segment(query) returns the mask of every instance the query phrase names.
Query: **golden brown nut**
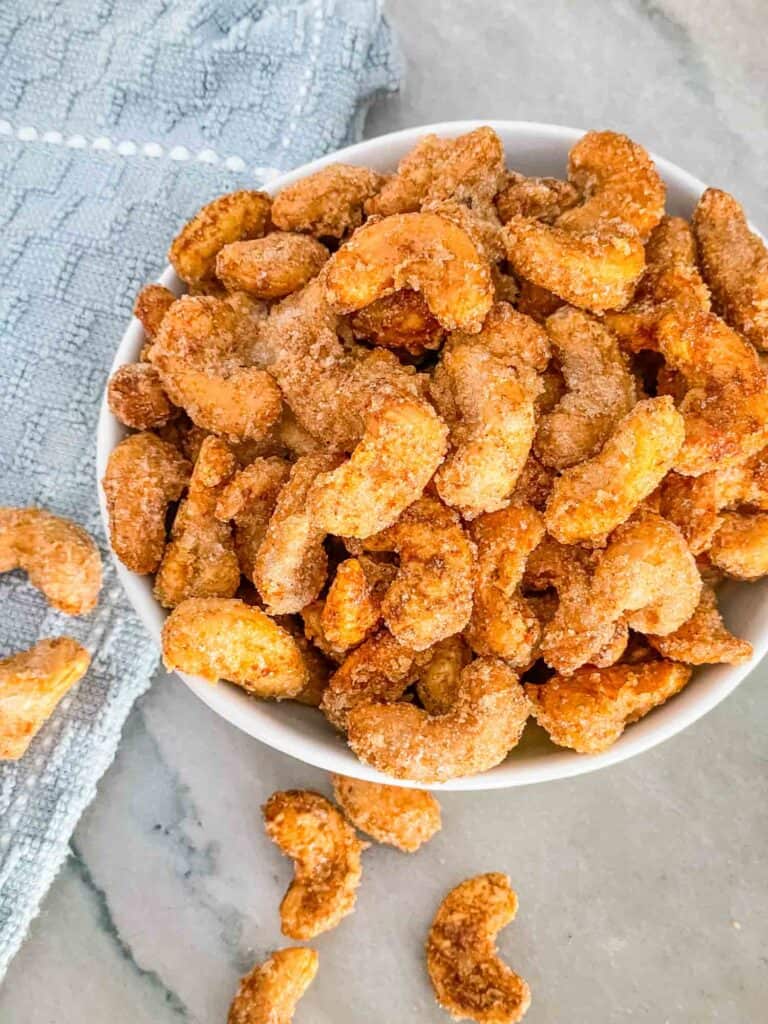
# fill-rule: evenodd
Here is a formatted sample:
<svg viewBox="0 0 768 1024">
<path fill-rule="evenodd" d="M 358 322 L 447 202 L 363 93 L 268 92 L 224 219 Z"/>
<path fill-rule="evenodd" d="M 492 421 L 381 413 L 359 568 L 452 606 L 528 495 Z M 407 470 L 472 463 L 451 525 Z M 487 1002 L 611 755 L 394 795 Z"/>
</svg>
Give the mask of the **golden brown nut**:
<svg viewBox="0 0 768 1024">
<path fill-rule="evenodd" d="M 350 229 L 359 226 L 363 219 L 363 204 L 378 191 L 383 181 L 382 176 L 367 168 L 337 163 L 328 166 L 282 189 L 272 203 L 272 222 L 283 231 L 301 231 L 320 237 L 341 237 Z"/>
<path fill-rule="evenodd" d="M 280 906 L 282 932 L 293 939 L 307 939 L 334 928 L 342 918 L 353 912 L 362 872 L 361 853 L 365 846 L 337 808 L 319 794 L 304 790 L 291 790 L 272 794 L 263 809 L 267 834 L 294 863 L 294 878 Z"/>
<path fill-rule="evenodd" d="M 177 412 L 165 393 L 157 370 L 147 362 L 123 365 L 110 377 L 108 385 L 108 402 L 110 410 L 123 424 L 138 430 L 146 430 L 165 425 Z"/>
<path fill-rule="evenodd" d="M 399 569 L 382 602 L 382 612 L 385 623 L 400 643 L 417 651 L 425 650 L 442 639 L 462 630 L 466 626 L 471 612 L 474 577 L 474 551 L 457 515 L 434 498 L 424 497 L 410 506 L 390 528 L 366 540 L 365 547 L 373 551 L 395 551 L 399 556 Z"/>
<path fill-rule="evenodd" d="M 165 519 L 169 505 L 179 499 L 189 479 L 191 465 L 175 447 L 149 432 L 128 436 L 111 453 L 102 483 L 107 503 L 112 548 L 126 567 L 139 574 L 147 574 L 155 571 L 161 561 L 166 541 Z"/>
<path fill-rule="evenodd" d="M 729 576 L 744 580 L 753 580 L 768 575 L 768 513 L 745 513 L 733 512 L 724 514 L 722 524 L 715 535 L 708 553 L 711 562 Z"/>
<path fill-rule="evenodd" d="M 484 1024 L 514 1024 L 523 1018 L 531 1002 L 529 985 L 499 958 L 495 943 L 496 934 L 515 917 L 518 904 L 517 897 L 506 874 L 495 872 L 467 879 L 449 892 L 442 902 L 432 923 L 426 945 L 427 967 L 437 1001 L 455 1019 L 468 1019 Z"/>
<path fill-rule="evenodd" d="M 551 222 L 579 201 L 579 192 L 570 182 L 548 177 L 528 177 L 512 170 L 508 175 L 506 184 L 495 198 L 495 206 L 503 223 L 515 215 Z"/>
<path fill-rule="evenodd" d="M 162 637 L 163 660 L 167 669 L 198 675 L 212 682 L 222 679 L 235 683 L 256 696 L 281 699 L 296 696 L 307 682 L 307 670 L 300 651 L 292 636 L 259 609 L 238 599 L 212 598 L 190 598 L 177 605 L 165 621 Z"/>
<path fill-rule="evenodd" d="M 442 325 L 449 330 L 478 331 L 493 301 L 493 292 L 489 264 L 466 233 L 451 222 L 433 213 L 408 213 L 365 224 L 329 261 L 324 272 L 328 298 L 336 311 L 350 313 L 359 310 L 380 298 L 407 287 L 421 291 L 430 310 Z"/>
<path fill-rule="evenodd" d="M 693 217 L 693 226 L 704 276 L 711 289 L 717 312 L 732 326 L 741 332 L 760 350 L 768 349 L 768 250 L 762 240 L 750 230 L 743 210 L 736 200 L 726 192 L 710 188 L 705 191 L 699 201 Z"/>
<path fill-rule="evenodd" d="M 376 842 L 391 845 L 404 852 L 414 852 L 423 844 L 431 839 L 441 828 L 441 811 L 437 799 L 429 792 L 368 782 L 336 774 L 332 776 L 335 799 L 349 820 L 355 827 L 373 838 Z"/>
<path fill-rule="evenodd" d="M 258 551 L 262 543 L 279 494 L 289 474 L 290 466 L 284 459 L 276 457 L 257 457 L 225 484 L 218 497 L 215 509 L 216 518 L 224 522 L 232 521 L 234 525 L 234 545 L 241 573 L 253 582 Z"/>
<path fill-rule="evenodd" d="M 725 663 L 735 665 L 750 659 L 753 652 L 751 643 L 734 636 L 725 625 L 717 605 L 717 597 L 712 587 L 705 585 L 702 589 L 699 604 L 691 617 L 675 631 L 665 636 L 648 635 L 648 639 L 653 647 L 665 658 L 694 665 Z"/>
<path fill-rule="evenodd" d="M 140 321 L 148 339 L 153 339 L 159 330 L 163 319 L 170 307 L 176 300 L 177 296 L 167 288 L 159 284 L 152 283 L 143 287 L 137 296 L 132 314 Z"/>
<path fill-rule="evenodd" d="M 166 315 L 150 352 L 150 361 L 159 373 L 163 386 L 171 401 L 185 410 L 194 423 L 206 430 L 235 439 L 262 439 L 280 415 L 282 404 L 280 390 L 268 372 L 252 365 L 255 355 L 254 348 L 263 319 L 261 311 L 240 303 L 204 296 L 195 297 L 185 296 L 176 302 Z"/>
<path fill-rule="evenodd" d="M 171 245 L 168 257 L 179 276 L 188 283 L 198 283 L 214 276 L 216 255 L 224 245 L 240 240 L 259 237 L 264 233 L 269 221 L 271 199 L 265 192 L 242 190 L 218 197 L 206 205 L 184 226 Z"/>
<path fill-rule="evenodd" d="M 626 725 L 637 720 L 681 690 L 689 680 L 692 672 L 690 666 L 668 661 L 651 661 L 637 664 L 620 664 L 605 668 L 586 666 L 567 676 L 556 675 L 542 685 L 528 684 L 525 688 L 533 706 L 533 715 L 548 733 L 553 742 L 581 753 L 595 754 L 607 750 L 622 734 Z"/>
<path fill-rule="evenodd" d="M 609 131 L 589 131 L 575 144 L 569 153 L 569 180 L 585 197 L 585 201 L 563 213 L 557 220 L 558 226 L 570 231 L 589 231 L 602 226 L 614 227 L 618 225 L 636 232 L 644 241 L 663 216 L 666 191 L 664 183 L 645 149 L 624 135 Z"/>
<path fill-rule="evenodd" d="M 240 982 L 238 990 L 229 1010 L 227 1024 L 291 1024 L 296 1005 L 314 978 L 318 968 L 318 954 L 313 950 L 296 946 L 276 951 L 264 962 L 255 966 Z"/>
<path fill-rule="evenodd" d="M 472 659 L 472 652 L 460 634 L 456 634 L 437 643 L 424 654 L 428 659 L 425 665 L 419 666 L 416 687 L 417 695 L 422 706 L 432 716 L 447 713 L 455 702 L 461 673 Z"/>
<path fill-rule="evenodd" d="M 317 240 L 308 236 L 285 232 L 273 232 L 261 238 L 232 243 L 224 247 L 219 253 L 216 260 L 216 275 L 232 291 L 240 289 L 260 299 L 273 299 L 283 297 L 296 291 L 317 275 L 329 256 L 328 250 Z"/>
<path fill-rule="evenodd" d="M 671 397 L 664 397 L 640 401 L 620 422 L 598 455 L 566 470 L 555 482 L 545 512 L 545 521 L 548 531 L 558 540 L 566 544 L 586 542 L 598 544 L 613 529 L 628 518 L 641 501 L 653 491 L 672 466 L 683 441 L 683 419 L 675 409 Z"/>
<path fill-rule="evenodd" d="M 642 242 L 636 234 L 623 233 L 620 227 L 606 226 L 587 231 L 570 231 L 516 215 L 508 220 L 502 231 L 510 266 L 517 275 L 557 296 L 574 306 L 598 313 L 626 305 L 644 268 L 645 260 Z"/>
<path fill-rule="evenodd" d="M 546 328 L 556 352 L 567 391 L 552 409 L 542 416 L 536 435 L 535 452 L 545 465 L 562 470 L 597 454 L 619 422 L 633 407 L 637 399 L 635 379 L 614 335 L 588 314 L 568 307 L 563 307 L 546 320 Z"/>
<path fill-rule="evenodd" d="M 237 467 L 235 457 L 228 445 L 219 438 L 210 435 L 203 442 L 191 476 L 187 495 L 178 508 L 153 588 L 154 595 L 164 607 L 173 608 L 186 598 L 233 597 L 240 583 L 240 570 L 230 524 L 217 518 L 215 514 L 218 501 Z"/>
<path fill-rule="evenodd" d="M 301 610 L 318 596 L 327 576 L 328 560 L 323 544 L 327 531 L 313 518 L 308 505 L 308 497 L 319 475 L 330 470 L 336 463 L 335 457 L 322 453 L 302 456 L 294 463 L 287 480 L 280 490 L 274 509 L 257 554 L 254 570 L 254 582 L 269 611 L 274 614 L 291 614 Z"/>
<path fill-rule="evenodd" d="M 401 349 L 417 358 L 427 351 L 439 348 L 445 335 L 444 329 L 430 311 L 422 295 L 418 292 L 406 288 L 377 300 L 357 312 L 350 321 L 355 336 L 386 348 Z"/>
<path fill-rule="evenodd" d="M 422 783 L 433 783 L 488 770 L 501 762 L 518 742 L 530 712 L 529 702 L 513 671 L 500 660 L 480 658 L 470 663 L 462 672 L 454 705 L 446 714 L 434 716 L 407 703 L 367 704 L 352 708 L 348 714 L 348 743 L 363 762 L 389 775 Z"/>
<path fill-rule="evenodd" d="M 395 572 L 394 566 L 380 566 L 384 574 L 375 574 L 376 564 L 369 559 L 349 558 L 339 564 L 325 599 L 321 617 L 322 630 L 329 643 L 337 650 L 346 650 L 361 643 L 375 630 L 381 619 L 381 604 L 383 595 Z"/>
<path fill-rule="evenodd" d="M 68 691 L 86 672 L 90 663 L 90 654 L 78 643 L 68 636 L 39 640 L 33 647 L 0 660 L 0 760 L 17 760 L 23 756 L 34 737 Z"/>
<path fill-rule="evenodd" d="M 100 552 L 90 535 L 80 526 L 68 519 L 37 508 L 0 508 L 0 573 L 20 569 L 27 573 L 30 583 L 41 591 L 50 605 L 68 614 L 81 615 L 92 611 L 96 605 L 102 580 L 102 565 Z"/>
</svg>

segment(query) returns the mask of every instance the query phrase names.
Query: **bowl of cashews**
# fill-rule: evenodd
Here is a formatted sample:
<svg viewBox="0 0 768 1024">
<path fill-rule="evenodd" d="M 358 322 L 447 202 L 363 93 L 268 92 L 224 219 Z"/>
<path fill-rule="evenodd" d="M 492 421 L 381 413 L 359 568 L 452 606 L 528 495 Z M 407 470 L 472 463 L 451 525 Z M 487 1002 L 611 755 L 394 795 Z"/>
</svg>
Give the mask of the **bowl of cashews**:
<svg viewBox="0 0 768 1024">
<path fill-rule="evenodd" d="M 734 200 L 622 135 L 528 122 L 460 121 L 411 128 L 345 148 L 271 181 L 264 192 L 242 191 L 214 200 L 175 236 L 166 271 L 140 294 L 135 315 L 118 346 L 98 425 L 97 460 L 102 511 L 122 587 L 171 668 L 218 715 L 274 749 L 338 775 L 411 787 L 482 791 L 570 777 L 623 761 L 674 736 L 729 695 L 765 654 L 768 553 L 768 387 L 756 350 L 768 348 L 768 322 L 759 309 L 760 287 L 768 295 L 768 255 Z"/>
</svg>

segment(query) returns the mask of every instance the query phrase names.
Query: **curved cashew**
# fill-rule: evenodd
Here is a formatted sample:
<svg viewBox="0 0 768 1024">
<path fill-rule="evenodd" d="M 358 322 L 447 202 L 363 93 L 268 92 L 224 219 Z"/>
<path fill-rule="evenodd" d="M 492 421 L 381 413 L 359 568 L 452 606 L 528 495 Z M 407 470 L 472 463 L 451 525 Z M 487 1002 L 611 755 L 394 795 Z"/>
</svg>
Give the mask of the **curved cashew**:
<svg viewBox="0 0 768 1024">
<path fill-rule="evenodd" d="M 20 569 L 27 573 L 30 583 L 41 591 L 50 605 L 68 614 L 79 615 L 89 613 L 96 605 L 102 579 L 102 565 L 99 550 L 89 534 L 81 527 L 70 520 L 37 508 L 0 508 L 0 573 Z"/>
<path fill-rule="evenodd" d="M 494 299 L 489 264 L 466 233 L 451 222 L 433 213 L 410 213 L 397 215 L 364 225 L 329 261 L 324 272 L 327 295 L 334 308 L 341 312 L 354 312 L 387 295 L 406 287 L 422 292 L 430 311 L 447 330 L 478 331 Z"/>
<path fill-rule="evenodd" d="M 699 603 L 692 616 L 675 631 L 664 636 L 649 634 L 647 638 L 653 647 L 665 658 L 691 665 L 714 664 L 722 663 L 735 665 L 751 659 L 753 653 L 752 644 L 733 635 L 726 627 L 718 608 L 716 593 L 712 587 L 704 584 Z"/>
<path fill-rule="evenodd" d="M 380 623 L 382 595 L 395 574 L 394 566 L 380 565 L 369 559 L 350 558 L 339 564 L 326 596 L 321 617 L 322 631 L 328 642 L 337 650 L 346 650 L 362 643 Z"/>
<path fill-rule="evenodd" d="M 258 239 L 231 243 L 220 251 L 216 259 L 216 275 L 230 291 L 242 290 L 260 299 L 270 300 L 283 297 L 297 291 L 318 274 L 329 256 L 328 249 L 315 239 L 304 235 L 276 231 Z"/>
<path fill-rule="evenodd" d="M 163 425 L 173 418 L 177 411 L 165 393 L 157 370 L 147 362 L 123 365 L 110 377 L 108 384 L 108 405 L 113 414 L 125 425 L 138 430 L 144 430 Z"/>
<path fill-rule="evenodd" d="M 536 435 L 534 447 L 539 459 L 546 465 L 561 470 L 593 456 L 599 451 L 622 417 L 630 411 L 636 402 L 636 381 L 615 337 L 596 320 L 584 312 L 564 307 L 547 319 L 546 328 L 557 354 L 567 390 L 551 411 L 542 416 Z"/>
<path fill-rule="evenodd" d="M 363 762 L 395 777 L 423 783 L 433 783 L 488 770 L 501 762 L 518 742 L 530 712 L 530 705 L 515 673 L 500 660 L 480 658 L 470 663 L 462 672 L 454 705 L 445 715 L 433 716 L 407 703 L 366 704 L 353 708 L 348 715 L 348 743 Z"/>
<path fill-rule="evenodd" d="M 626 520 L 634 510 L 658 485 L 672 466 L 683 442 L 683 419 L 669 396 L 640 401 L 618 424 L 598 455 L 566 470 L 554 483 L 545 511 L 545 521 L 548 531 L 564 545 L 585 542 L 597 544 L 618 525 Z"/>
<path fill-rule="evenodd" d="M 506 874 L 495 872 L 468 878 L 449 892 L 442 902 L 432 923 L 426 945 L 427 967 L 438 1003 L 457 1020 L 467 1018 L 482 1024 L 514 1024 L 523 1018 L 531 1002 L 529 985 L 498 957 L 495 941 L 496 934 L 514 919 L 518 904 L 517 897 Z"/>
<path fill-rule="evenodd" d="M 272 221 L 281 230 L 306 232 L 319 237 L 340 237 L 363 222 L 363 203 L 378 192 L 384 179 L 380 175 L 368 168 L 336 163 L 328 166 L 282 189 L 272 203 Z"/>
<path fill-rule="evenodd" d="M 410 289 L 403 289 L 375 301 L 357 312 L 350 321 L 355 337 L 364 339 L 374 344 L 388 348 L 401 349 L 416 357 L 424 355 L 426 351 L 439 348 L 445 336 L 445 331 L 430 311 L 422 295 Z"/>
<path fill-rule="evenodd" d="M 318 968 L 318 954 L 313 950 L 296 946 L 276 951 L 264 962 L 255 966 L 240 982 L 238 990 L 229 1010 L 227 1024 L 291 1024 L 296 1005 L 314 978 Z"/>
<path fill-rule="evenodd" d="M 176 300 L 177 296 L 167 288 L 161 285 L 152 283 L 143 287 L 137 296 L 132 313 L 141 323 L 145 333 L 150 342 L 159 331 L 164 316 Z"/>
<path fill-rule="evenodd" d="M 166 620 L 162 632 L 163 661 L 168 670 L 177 670 L 201 676 L 213 682 L 222 679 L 235 683 L 256 696 L 281 699 L 296 696 L 307 682 L 307 671 L 300 649 L 290 634 L 257 608 L 237 599 L 211 598 L 190 598 L 177 605 Z"/>
<path fill-rule="evenodd" d="M 713 539 L 709 552 L 709 558 L 715 566 L 736 579 L 753 580 L 768 575 L 768 513 L 733 512 L 724 514 L 722 524 Z"/>
<path fill-rule="evenodd" d="M 224 522 L 232 520 L 234 527 L 234 545 L 241 573 L 253 582 L 258 551 L 262 543 L 279 494 L 289 474 L 290 466 L 284 459 L 276 457 L 257 457 L 225 484 L 219 495 L 215 508 L 216 518 Z"/>
<path fill-rule="evenodd" d="M 626 725 L 637 720 L 681 690 L 689 680 L 692 672 L 690 666 L 668 661 L 650 661 L 637 664 L 619 664 L 606 668 L 587 666 L 578 669 L 571 674 L 554 676 L 542 685 L 527 685 L 526 690 L 532 702 L 534 717 L 547 732 L 554 743 L 587 754 L 599 753 L 609 748 L 622 734 Z"/>
<path fill-rule="evenodd" d="M 294 860 L 294 878 L 280 906 L 282 932 L 293 939 L 307 939 L 334 928 L 341 919 L 353 911 L 362 872 L 360 855 L 365 846 L 338 810 L 318 793 L 300 790 L 273 793 L 263 809 L 266 830 L 269 836 L 285 854 Z"/>
<path fill-rule="evenodd" d="M 379 843 L 391 845 L 404 852 L 414 852 L 423 844 L 431 839 L 441 828 L 441 811 L 437 799 L 429 792 L 368 782 L 339 775 L 332 775 L 334 797 L 351 823 Z"/>
<path fill-rule="evenodd" d="M 505 222 L 515 215 L 545 221 L 550 223 L 579 201 L 579 192 L 570 182 L 548 177 L 528 177 L 513 171 L 508 173 L 506 185 L 495 197 L 495 203 L 500 219 Z"/>
<path fill-rule="evenodd" d="M 759 349 L 768 350 L 768 250 L 762 240 L 750 230 L 743 210 L 736 200 L 727 193 L 716 189 L 707 189 L 700 198 L 692 220 L 704 277 L 711 289 L 717 310 L 726 321 L 742 333 Z"/>
<path fill-rule="evenodd" d="M 24 755 L 33 739 L 65 694 L 86 672 L 90 663 L 90 654 L 78 643 L 68 636 L 39 640 L 33 647 L 0 660 L 0 760 L 17 760 Z"/>
</svg>

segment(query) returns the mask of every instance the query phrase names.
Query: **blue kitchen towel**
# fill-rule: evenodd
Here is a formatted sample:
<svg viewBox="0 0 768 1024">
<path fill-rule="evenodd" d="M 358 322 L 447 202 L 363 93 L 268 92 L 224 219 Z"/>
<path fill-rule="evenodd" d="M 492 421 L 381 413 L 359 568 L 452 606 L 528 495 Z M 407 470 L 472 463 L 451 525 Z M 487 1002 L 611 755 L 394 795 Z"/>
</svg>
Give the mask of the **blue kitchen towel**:
<svg viewBox="0 0 768 1024">
<path fill-rule="evenodd" d="M 131 703 L 147 688 L 159 654 L 125 601 L 108 558 L 97 507 L 94 448 L 98 409 L 114 350 L 127 324 L 136 292 L 162 270 L 170 237 L 203 203 L 223 192 L 264 183 L 275 174 L 358 138 L 367 106 L 377 93 L 396 90 L 400 63 L 378 0 L 0 0 L 0 505 L 38 505 L 78 520 L 98 539 L 105 556 L 105 579 L 98 610 L 81 620 L 53 611 L 19 573 L 1 575 L 0 656 L 32 645 L 39 637 L 70 634 L 85 644 L 94 655 L 90 672 L 67 696 L 19 763 L 0 766 L 0 976 L 12 957 L 64 857 L 73 828 L 112 758 Z"/>
</svg>

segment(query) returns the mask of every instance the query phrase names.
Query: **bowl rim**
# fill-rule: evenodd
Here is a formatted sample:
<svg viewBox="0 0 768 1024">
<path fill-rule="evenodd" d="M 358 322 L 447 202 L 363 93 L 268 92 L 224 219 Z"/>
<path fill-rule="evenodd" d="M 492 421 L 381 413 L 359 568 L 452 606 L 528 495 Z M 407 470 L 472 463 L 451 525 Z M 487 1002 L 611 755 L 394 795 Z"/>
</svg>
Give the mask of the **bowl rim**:
<svg viewBox="0 0 768 1024">
<path fill-rule="evenodd" d="M 387 776 L 362 763 L 343 742 L 322 742 L 304 735 L 294 726 L 242 714 L 244 692 L 229 683 L 214 684 L 182 672 L 175 672 L 192 691 L 218 715 L 271 748 L 326 771 L 407 788 L 453 791 L 493 790 L 575 777 L 628 760 L 662 743 L 703 717 L 725 698 L 754 670 L 768 650 L 768 629 L 753 642 L 753 659 L 737 666 L 718 666 L 722 678 L 695 699 L 676 705 L 674 698 L 628 728 L 609 750 L 589 756 L 555 746 L 545 756 L 526 765 L 509 758 L 490 771 L 431 785 Z M 584 134 L 584 129 L 543 122 L 495 119 L 474 119 L 437 122 L 394 131 L 339 149 L 270 179 L 261 188 L 270 194 L 335 162 L 359 163 L 364 156 L 368 161 L 373 151 L 399 145 L 409 145 L 427 133 L 455 136 L 485 125 L 498 131 L 507 146 L 514 133 L 535 135 L 539 141 L 569 146 Z M 159 648 L 160 632 L 166 613 L 146 589 L 147 578 L 133 573 L 120 562 L 110 545 L 108 550 L 127 599 Z M 101 518 L 108 539 L 109 529 L 105 495 L 101 483 L 111 451 L 127 432 L 108 408 L 106 381 L 96 431 L 96 481 Z M 107 381 L 119 366 L 135 360 L 145 336 L 140 322 L 133 316 L 116 348 Z M 667 159 L 649 152 L 664 179 L 698 195 L 707 187 L 701 180 Z M 156 281 L 180 295 L 184 286 L 169 264 Z"/>
</svg>

